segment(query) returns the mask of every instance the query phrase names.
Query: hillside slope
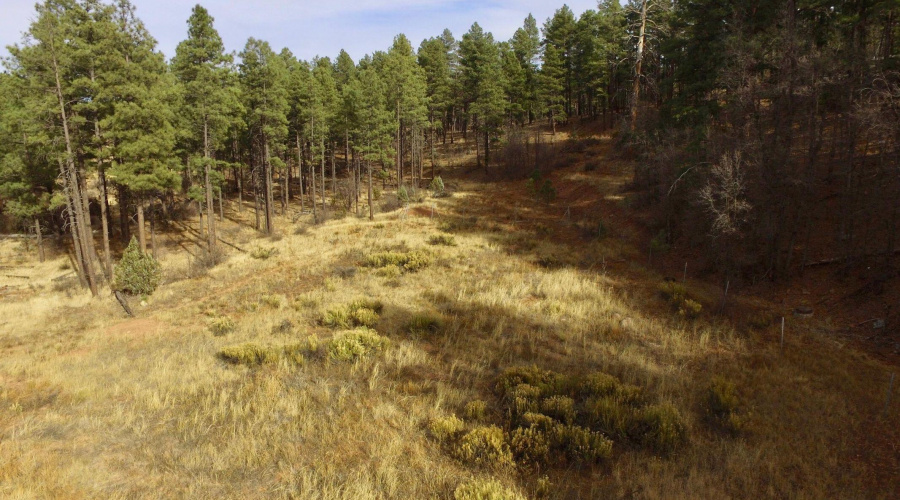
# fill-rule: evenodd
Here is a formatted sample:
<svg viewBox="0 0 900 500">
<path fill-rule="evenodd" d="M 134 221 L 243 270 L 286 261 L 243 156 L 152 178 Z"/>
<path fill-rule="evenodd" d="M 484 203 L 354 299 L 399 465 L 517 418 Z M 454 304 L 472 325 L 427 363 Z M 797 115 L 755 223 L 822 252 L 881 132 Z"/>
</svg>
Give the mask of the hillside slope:
<svg viewBox="0 0 900 500">
<path fill-rule="evenodd" d="M 602 158 L 596 170 L 561 169 L 550 176 L 559 187 L 558 199 L 548 204 L 531 197 L 525 181 L 479 182 L 454 178 L 452 197 L 424 199 L 408 208 L 379 214 L 375 221 L 349 216 L 318 225 L 281 219 L 282 237 L 260 239 L 232 212 L 221 226 L 226 240 L 245 251 L 231 249 L 226 261 L 204 273 L 173 249 L 194 247 L 186 233 L 161 236 L 166 283 L 127 319 L 112 297 L 94 300 L 51 279 L 64 273 L 65 256 L 39 266 L 20 253 L 19 243 L 5 242 L 0 321 L 0 495 L 15 498 L 449 498 L 467 480 L 493 478 L 531 498 L 761 498 L 893 497 L 900 496 L 899 399 L 884 407 L 890 367 L 835 342 L 826 320 L 789 319 L 782 351 L 779 326 L 768 318 L 751 328 L 716 315 L 719 297 L 704 284 L 687 280 L 682 293 L 646 267 L 646 256 L 633 245 L 621 190 L 630 166 Z M 538 413 L 552 417 L 552 430 L 533 424 Z M 682 294 L 702 307 L 686 310 Z"/>
</svg>

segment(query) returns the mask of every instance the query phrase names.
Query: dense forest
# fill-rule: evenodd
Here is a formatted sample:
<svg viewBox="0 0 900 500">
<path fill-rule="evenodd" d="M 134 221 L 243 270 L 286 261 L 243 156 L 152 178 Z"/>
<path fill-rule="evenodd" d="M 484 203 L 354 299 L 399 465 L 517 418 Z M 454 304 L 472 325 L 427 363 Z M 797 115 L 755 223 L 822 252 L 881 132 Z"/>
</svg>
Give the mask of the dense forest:
<svg viewBox="0 0 900 500">
<path fill-rule="evenodd" d="M 427 186 L 434 176 L 436 147 L 462 139 L 475 146 L 477 164 L 490 175 L 526 177 L 554 165 L 523 153 L 534 148 L 528 126 L 569 127 L 576 137 L 579 124 L 595 120 L 616 134 L 619 153 L 640 161 L 632 183 L 641 195 L 632 202 L 651 211 L 655 245 L 682 243 L 708 256 L 707 269 L 743 280 L 788 279 L 813 262 L 874 263 L 887 267 L 897 248 L 900 184 L 900 86 L 899 7 L 895 1 L 765 0 L 750 2 L 635 0 L 625 5 L 607 0 L 577 16 L 565 5 L 541 25 L 530 15 L 509 41 L 496 40 L 476 23 L 458 40 L 448 29 L 417 47 L 401 33 L 386 51 L 375 51 L 356 61 L 346 52 L 305 61 L 252 37 L 239 54 L 227 53 L 209 12 L 198 4 L 187 22 L 187 37 L 167 61 L 128 1 L 49 0 L 37 5 L 34 20 L 20 44 L 11 47 L 0 81 L 0 204 L 9 231 L 68 235 L 81 283 L 97 294 L 98 276 L 112 274 L 112 252 L 136 234 L 142 251 L 152 244 L 154 225 L 173 217 L 187 199 L 200 212 L 211 256 L 218 245 L 215 214 L 225 197 L 253 196 L 257 230 L 275 233 L 275 214 L 295 205 L 318 216 L 332 210 L 371 210 L 373 182 L 412 189 Z"/>
</svg>

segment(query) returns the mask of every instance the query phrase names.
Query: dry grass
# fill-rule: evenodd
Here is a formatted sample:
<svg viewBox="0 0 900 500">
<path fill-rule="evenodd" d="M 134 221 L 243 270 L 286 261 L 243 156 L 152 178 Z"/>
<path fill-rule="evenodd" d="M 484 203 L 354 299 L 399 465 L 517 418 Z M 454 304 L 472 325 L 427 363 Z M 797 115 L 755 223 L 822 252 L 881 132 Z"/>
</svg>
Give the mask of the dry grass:
<svg viewBox="0 0 900 500">
<path fill-rule="evenodd" d="M 897 435 L 898 398 L 883 415 L 887 366 L 831 342 L 826 324 L 792 325 L 782 354 L 771 328 L 758 330 L 721 324 L 711 314 L 689 322 L 670 311 L 657 295 L 658 278 L 635 264 L 607 269 L 595 264 L 597 254 L 613 258 L 634 252 L 614 236 L 587 244 L 571 244 L 562 236 L 566 221 L 542 218 L 526 201 L 497 208 L 497 190 L 523 191 L 518 184 L 482 187 L 464 185 L 450 198 L 435 200 L 435 217 L 385 213 L 372 222 L 351 217 L 327 222 L 296 235 L 282 220 L 283 238 L 256 245 L 277 250 L 263 260 L 232 250 L 226 261 L 199 275 L 184 275 L 161 286 L 134 319 L 127 319 L 110 296 L 92 299 L 76 289 L 55 289 L 49 279 L 62 273 L 63 256 L 39 266 L 25 257 L 10 274 L 28 273 L 28 284 L 0 297 L 0 496 L 12 498 L 445 498 L 505 490 L 507 497 L 587 498 L 633 496 L 642 498 L 891 497 L 897 494 L 898 458 L 883 450 Z M 598 464 L 531 469 L 527 463 L 511 464 L 506 447 L 513 429 L 505 427 L 495 381 L 506 368 L 527 365 L 571 375 L 608 372 L 623 386 L 640 387 L 657 412 L 646 419 L 663 419 L 667 411 L 680 413 L 687 442 L 669 455 L 612 436 L 612 455 Z M 345 307 L 363 298 L 383 305 L 372 325 L 387 342 L 348 363 L 329 355 L 329 347 L 348 334 L 320 324 L 323 311 Z M 709 391 L 714 377 L 726 378 L 740 397 L 741 432 L 735 437 L 709 423 Z M 426 264 L 389 276 L 365 265 L 372 254 L 429 256 Z M 231 364 L 218 356 L 230 346 L 250 346 L 276 353 L 261 363 Z M 540 238 L 564 259 L 559 265 L 542 266 L 522 244 Z M 463 429 L 491 429 L 469 438 L 467 452 L 454 452 L 431 436 L 441 433 L 463 440 Z M 572 400 L 561 397 L 545 404 L 544 411 L 569 420 Z M 168 247 L 161 258 L 166 272 L 188 265 L 185 257 Z M 439 228 L 450 228 L 456 247 L 429 244 Z M 218 337 L 209 328 L 223 317 L 234 323 Z M 237 241 L 248 232 L 227 221 L 223 225 Z M 498 458 L 477 447 L 484 443 L 497 444 Z M 484 479 L 483 461 L 501 461 Z M 19 250 L 4 241 L 0 254 L 15 255 Z M 467 420 L 433 426 L 456 413 Z M 602 439 L 584 429 L 577 439 Z M 592 379 L 595 391 L 604 391 L 604 380 Z"/>
</svg>

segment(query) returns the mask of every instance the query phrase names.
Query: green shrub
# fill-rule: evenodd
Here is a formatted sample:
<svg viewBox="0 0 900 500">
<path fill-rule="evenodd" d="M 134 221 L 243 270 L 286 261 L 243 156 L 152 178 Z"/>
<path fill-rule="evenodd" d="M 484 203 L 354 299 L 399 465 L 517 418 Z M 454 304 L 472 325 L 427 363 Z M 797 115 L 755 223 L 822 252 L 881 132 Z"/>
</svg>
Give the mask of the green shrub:
<svg viewBox="0 0 900 500">
<path fill-rule="evenodd" d="M 498 469 L 514 465 L 512 454 L 506 441 L 502 430 L 495 426 L 475 427 L 463 436 L 453 450 L 454 456 L 465 464 L 472 466 Z"/>
<path fill-rule="evenodd" d="M 235 330 L 235 322 L 230 318 L 226 316 L 222 316 L 209 320 L 208 327 L 211 333 L 215 336 L 223 336 Z"/>
<path fill-rule="evenodd" d="M 429 185 L 429 189 L 431 190 L 434 197 L 441 197 L 445 195 L 445 186 L 442 179 L 440 176 L 433 178 Z"/>
<path fill-rule="evenodd" d="M 410 334 L 419 335 L 432 334 L 437 332 L 443 327 L 443 320 L 441 317 L 434 314 L 426 313 L 417 313 L 412 316 L 406 325 L 406 329 Z"/>
<path fill-rule="evenodd" d="M 232 364 L 241 364 L 249 366 L 257 366 L 276 362 L 282 357 L 297 364 L 302 364 L 304 361 L 304 354 L 307 350 L 307 345 L 303 343 L 280 346 L 262 346 L 250 343 L 240 345 L 228 346 L 221 349 L 218 354 L 221 359 Z"/>
<path fill-rule="evenodd" d="M 696 319 L 702 313 L 702 304 L 690 298 L 685 287 L 673 281 L 667 281 L 659 284 L 659 290 L 662 297 L 666 299 L 675 311 L 682 317 L 689 319 Z"/>
<path fill-rule="evenodd" d="M 579 385 L 580 393 L 587 397 L 601 397 L 614 395 L 620 384 L 619 380 L 615 376 L 600 372 L 589 374 L 584 378 Z"/>
<path fill-rule="evenodd" d="M 507 395 L 521 384 L 527 384 L 538 389 L 540 394 L 549 395 L 555 394 L 564 384 L 563 378 L 560 374 L 550 371 L 541 369 L 536 366 L 519 366 L 506 369 L 500 376 L 497 383 L 497 391 L 502 395 Z"/>
<path fill-rule="evenodd" d="M 517 461 L 529 463 L 546 463 L 548 460 L 548 455 L 550 451 L 550 440 L 545 431 L 541 429 L 538 425 L 530 425 L 532 426 L 517 428 L 511 433 L 510 440 L 511 449 Z"/>
<path fill-rule="evenodd" d="M 465 423 L 454 415 L 447 417 L 441 417 L 433 419 L 429 422 L 428 427 L 431 435 L 434 439 L 443 444 L 448 444 L 456 441 L 459 436 L 465 429 Z"/>
<path fill-rule="evenodd" d="M 376 331 L 363 327 L 355 330 L 347 331 L 340 334 L 331 340 L 328 347 L 328 354 L 330 359 L 337 361 L 354 361 L 368 356 L 386 347 L 389 340 L 381 336 Z"/>
<path fill-rule="evenodd" d="M 340 329 L 348 329 L 354 327 L 360 327 L 375 328 L 379 319 L 379 314 L 383 309 L 383 304 L 378 301 L 366 299 L 358 299 L 348 304 L 337 307 L 326 311 L 320 319 L 320 324 L 333 328 Z"/>
<path fill-rule="evenodd" d="M 732 435 L 736 435 L 744 429 L 746 424 L 739 412 L 739 400 L 736 387 L 734 383 L 720 377 L 715 377 L 712 381 L 707 392 L 707 408 L 713 423 Z"/>
<path fill-rule="evenodd" d="M 368 308 L 362 307 L 351 311 L 351 320 L 354 326 L 362 326 L 370 328 L 374 328 L 377 324 L 379 317 L 375 311 Z"/>
<path fill-rule="evenodd" d="M 410 197 L 406 186 L 401 185 L 397 192 L 397 197 L 399 202 L 406 204 L 410 202 Z"/>
<path fill-rule="evenodd" d="M 637 432 L 642 443 L 658 452 L 665 454 L 673 452 L 686 440 L 687 430 L 681 415 L 677 408 L 669 403 L 648 406 L 637 413 Z"/>
<path fill-rule="evenodd" d="M 575 419 L 575 403 L 573 399 L 565 396 L 560 396 L 556 395 L 545 399 L 541 403 L 541 409 L 542 413 L 570 425 Z"/>
<path fill-rule="evenodd" d="M 361 298 L 353 301 L 347 306 L 351 310 L 355 310 L 363 308 L 369 309 L 373 311 L 377 314 L 381 314 L 384 308 L 383 303 L 379 301 L 374 299 L 365 298 Z"/>
<path fill-rule="evenodd" d="M 337 308 L 326 311 L 320 320 L 320 323 L 324 326 L 340 329 L 346 329 L 350 328 L 350 315 L 348 311 L 345 307 L 339 307 Z"/>
<path fill-rule="evenodd" d="M 389 280 L 395 279 L 401 276 L 403 273 L 402 269 L 398 266 L 394 265 L 389 265 L 384 267 L 376 269 L 376 274 L 381 277 L 386 278 Z"/>
<path fill-rule="evenodd" d="M 255 259 L 262 260 L 266 260 L 278 254 L 278 249 L 273 247 L 256 247 L 250 250 L 250 256 Z"/>
<path fill-rule="evenodd" d="M 367 257 L 364 263 L 366 266 L 376 268 L 384 268 L 390 266 L 396 266 L 405 272 L 416 272 L 428 266 L 431 262 L 431 256 L 422 251 L 414 251 L 410 252 L 382 252 L 371 254 Z"/>
<path fill-rule="evenodd" d="M 464 411 L 464 415 L 467 419 L 475 421 L 479 421 L 484 419 L 486 412 L 487 406 L 485 402 L 481 400 L 475 400 L 468 402 L 465 406 Z"/>
<path fill-rule="evenodd" d="M 454 236 L 442 234 L 432 235 L 427 242 L 431 245 L 453 246 L 457 246 Z"/>
<path fill-rule="evenodd" d="M 161 282 L 161 265 L 150 255 L 142 253 L 136 240 L 133 236 L 114 272 L 114 289 L 133 295 L 151 295 Z"/>
<path fill-rule="evenodd" d="M 525 496 L 514 490 L 506 487 L 498 481 L 493 479 L 487 480 L 475 479 L 459 485 L 454 492 L 454 500 L 525 500 Z"/>
<path fill-rule="evenodd" d="M 628 437 L 634 424 L 635 415 L 633 409 L 613 397 L 604 397 L 596 399 L 592 399 L 586 402 L 585 407 L 591 425 L 609 435 L 621 438 Z"/>
<path fill-rule="evenodd" d="M 555 438 L 570 460 L 588 463 L 595 463 L 607 458 L 612 454 L 612 441 L 601 433 L 575 425 L 558 425 L 555 430 Z"/>
</svg>

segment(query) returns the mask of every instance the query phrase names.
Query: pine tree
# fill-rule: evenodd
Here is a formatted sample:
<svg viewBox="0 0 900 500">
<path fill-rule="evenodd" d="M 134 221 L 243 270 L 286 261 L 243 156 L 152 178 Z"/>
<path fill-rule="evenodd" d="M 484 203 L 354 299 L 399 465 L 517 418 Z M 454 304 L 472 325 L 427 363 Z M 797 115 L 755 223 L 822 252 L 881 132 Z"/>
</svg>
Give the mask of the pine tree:
<svg viewBox="0 0 900 500">
<path fill-rule="evenodd" d="M 241 60 L 240 69 L 242 96 L 246 109 L 249 132 L 256 150 L 254 171 L 258 207 L 260 193 L 263 198 L 266 234 L 273 234 L 275 230 L 274 223 L 274 204 L 272 163 L 273 157 L 272 148 L 287 135 L 287 86 L 288 74 L 284 59 L 274 53 L 267 42 L 250 38 L 240 56 Z"/>
<path fill-rule="evenodd" d="M 524 80 L 524 93 L 520 104 L 527 115 L 530 124 L 541 112 L 541 104 L 539 96 L 538 62 L 541 47 L 540 34 L 535 18 L 531 14 L 524 20 L 523 27 L 517 29 L 510 43 L 513 51 L 522 69 Z"/>
<path fill-rule="evenodd" d="M 417 64 L 415 54 L 409 41 L 402 33 L 396 37 L 386 56 L 382 75 L 387 85 L 388 101 L 395 109 L 395 118 L 398 186 L 403 182 L 404 150 L 409 148 L 411 159 L 411 167 L 412 181 L 421 175 L 417 168 L 417 160 L 420 156 L 419 139 L 427 120 L 427 89 L 425 71 Z"/>
<path fill-rule="evenodd" d="M 543 96 L 550 112 L 550 119 L 555 131 L 555 123 L 567 120 L 572 113 L 572 85 L 574 73 L 572 56 L 574 52 L 576 23 L 574 15 L 570 8 L 565 5 L 555 12 L 554 16 L 546 21 L 543 28 L 542 77 Z"/>
<path fill-rule="evenodd" d="M 176 188 L 180 181 L 173 153 L 175 145 L 175 117 L 172 109 L 174 82 L 166 67 L 162 54 L 155 51 L 155 42 L 136 15 L 133 6 L 125 0 L 120 0 L 116 7 L 115 19 L 119 26 L 118 50 L 115 54 L 122 79 L 110 84 L 108 91 L 114 99 L 113 113 L 100 123 L 113 143 L 112 152 L 114 160 L 108 172 L 111 180 L 125 187 L 137 197 L 138 232 L 141 251 L 146 251 L 147 245 L 145 232 L 144 209 L 145 202 Z"/>
<path fill-rule="evenodd" d="M 388 94 L 387 85 L 374 66 L 362 64 L 357 78 L 351 81 L 346 92 L 355 105 L 359 119 L 355 147 L 365 163 L 368 177 L 368 196 L 369 214 L 370 220 L 374 218 L 372 175 L 372 162 L 379 161 L 383 167 L 390 166 L 394 153 L 391 144 L 394 129 L 393 118 L 394 114 L 388 107 L 386 98 Z"/>
<path fill-rule="evenodd" d="M 484 166 L 488 167 L 490 160 L 490 144 L 492 139 L 498 135 L 503 124 L 506 106 L 504 95 L 504 84 L 499 49 L 491 33 L 485 33 L 478 23 L 474 23 L 469 31 L 464 35 L 460 45 L 461 81 L 467 116 L 470 118 L 478 134 L 484 136 Z M 477 154 L 479 166 L 482 158 Z"/>
<path fill-rule="evenodd" d="M 196 4 L 188 21 L 188 38 L 178 44 L 171 68 L 182 85 L 184 106 L 180 109 L 190 125 L 190 136 L 195 144 L 191 152 L 194 157 L 203 156 L 199 161 L 203 168 L 205 200 L 208 217 L 208 244 L 210 251 L 216 246 L 216 230 L 213 205 L 213 176 L 211 172 L 215 166 L 214 151 L 221 142 L 231 119 L 239 112 L 239 103 L 233 87 L 228 85 L 231 57 L 225 53 L 221 38 L 213 25 L 214 19 L 205 8 Z"/>
<path fill-rule="evenodd" d="M 48 0 L 36 6 L 36 16 L 25 36 L 23 45 L 9 47 L 11 56 L 5 64 L 27 83 L 23 89 L 28 96 L 26 100 L 29 115 L 41 118 L 49 144 L 59 144 L 47 149 L 47 160 L 57 164 L 63 184 L 63 191 L 75 255 L 76 266 L 83 284 L 96 296 L 98 287 L 94 264 L 95 253 L 84 187 L 85 172 L 80 168 L 76 157 L 78 150 L 76 131 L 78 127 L 72 120 L 74 116 L 73 105 L 85 98 L 82 89 L 73 85 L 83 70 L 78 64 L 77 45 L 69 42 L 78 39 L 78 24 L 88 18 L 82 6 L 70 0 Z"/>
</svg>

